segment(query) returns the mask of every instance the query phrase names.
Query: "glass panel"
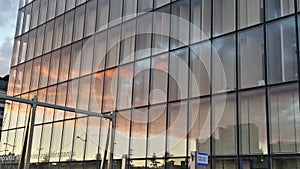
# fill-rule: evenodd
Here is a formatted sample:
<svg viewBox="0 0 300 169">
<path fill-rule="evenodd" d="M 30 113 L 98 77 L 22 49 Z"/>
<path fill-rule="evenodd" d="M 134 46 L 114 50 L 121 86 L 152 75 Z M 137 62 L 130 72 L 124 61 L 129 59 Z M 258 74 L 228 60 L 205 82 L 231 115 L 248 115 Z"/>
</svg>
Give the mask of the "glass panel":
<svg viewBox="0 0 300 169">
<path fill-rule="evenodd" d="M 6 145 L 3 144 L 6 143 L 7 143 L 7 133 L 9 132 L 5 131 L 1 131 L 1 140 L 0 144 L 1 142 L 0 147 L 0 151 L 1 149 L 0 153 L 1 155 L 5 155 L 7 151 L 6 149 Z"/>
<path fill-rule="evenodd" d="M 19 54 L 18 63 L 22 63 L 24 62 L 26 58 L 25 59 L 26 55 L 28 40 L 28 34 L 26 34 L 21 37 L 20 50 Z"/>
<path fill-rule="evenodd" d="M 76 108 L 77 102 L 78 90 L 79 80 L 77 79 L 75 80 L 69 81 L 68 84 L 67 99 L 67 101 L 66 106 L 69 107 Z"/>
<path fill-rule="evenodd" d="M 80 79 L 79 86 L 78 101 L 77 108 L 83 110 L 88 110 L 89 101 L 90 89 L 91 80 L 91 76 L 86 76 L 81 78 Z"/>
<path fill-rule="evenodd" d="M 7 141 L 8 142 L 2 143 L 6 145 L 6 149 L 8 154 L 12 153 L 13 152 L 13 148 L 15 147 L 14 143 L 15 135 L 15 131 L 17 130 L 9 130 L 8 132 Z"/>
<path fill-rule="evenodd" d="M 238 161 L 234 158 L 218 158 L 214 160 L 214 168 L 217 169 L 238 169 L 237 162 Z"/>
<path fill-rule="evenodd" d="M 122 18 L 121 19 L 122 15 L 122 9 L 123 7 L 122 2 L 124 1 L 118 0 L 110 0 L 110 11 L 109 26 L 111 26 L 116 25 L 116 24 L 121 22 Z"/>
<path fill-rule="evenodd" d="M 280 157 L 278 158 L 279 157 L 272 159 L 272 165 L 273 169 L 285 169 L 287 168 L 300 169 L 300 161 L 299 157 Z"/>
<path fill-rule="evenodd" d="M 154 8 L 158 8 L 167 4 L 170 3 L 170 0 L 154 0 Z"/>
<path fill-rule="evenodd" d="M 36 110 L 35 120 L 35 124 L 39 124 L 43 122 L 44 114 L 44 107 L 40 107 L 38 106 Z M 42 102 L 46 102 L 46 88 L 45 88 L 41 90 L 38 90 L 37 94 L 39 97 L 38 96 L 38 101 Z"/>
<path fill-rule="evenodd" d="M 109 137 L 108 128 L 109 130 L 109 121 L 102 118 L 101 119 L 101 124 L 100 139 L 100 145 L 99 156 L 103 158 L 104 153 L 107 142 L 107 137 Z"/>
<path fill-rule="evenodd" d="M 213 8 L 213 26 L 214 24 L 213 32 L 214 36 L 215 36 L 227 33 L 235 30 L 235 21 L 236 23 L 235 14 L 235 0 L 213 0 L 214 7 Z"/>
<path fill-rule="evenodd" d="M 151 10 L 152 10 L 153 4 L 153 0 L 139 0 L 138 3 L 138 13 L 142 13 L 147 12 Z"/>
<path fill-rule="evenodd" d="M 152 13 L 141 16 L 141 17 L 138 18 L 137 23 L 136 49 L 136 51 L 135 55 L 136 59 L 144 58 L 150 55 L 151 49 L 151 42 L 152 24 Z M 138 1 L 141 2 L 145 2 L 150 0 L 142 1 Z"/>
<path fill-rule="evenodd" d="M 175 102 L 177 103 L 173 103 L 169 104 L 168 117 L 168 125 L 167 134 L 168 132 L 167 139 L 167 157 L 178 156 L 186 156 L 187 138 L 186 139 L 187 131 L 187 102 Z"/>
<path fill-rule="evenodd" d="M 147 134 L 148 108 L 144 108 L 140 109 L 134 109 L 132 113 L 131 131 L 131 135 L 130 154 L 130 158 L 144 158 L 146 155 L 146 142 Z"/>
<path fill-rule="evenodd" d="M 38 58 L 34 60 L 33 61 L 32 74 L 30 86 L 30 90 L 34 90 L 38 88 L 39 79 L 40 75 L 41 59 L 42 58 Z"/>
<path fill-rule="evenodd" d="M 20 37 L 15 39 L 13 48 L 11 62 L 11 66 L 15 66 L 17 64 L 20 50 Z"/>
<path fill-rule="evenodd" d="M 77 0 L 65 0 L 67 1 L 66 4 L 66 11 L 67 11 L 75 7 L 75 1 Z"/>
<path fill-rule="evenodd" d="M 189 96 L 192 97 L 201 96 L 210 94 L 211 74 L 211 43 L 209 42 L 205 42 L 193 46 L 191 47 L 190 60 L 190 68 L 191 70 L 189 71 L 190 75 L 190 85 Z"/>
<path fill-rule="evenodd" d="M 91 87 L 91 91 L 89 105 L 90 111 L 95 112 L 101 112 L 102 105 L 102 101 L 103 87 L 104 73 L 102 72 L 100 72 L 93 75 L 92 76 Z"/>
<path fill-rule="evenodd" d="M 74 126 L 75 120 L 69 120 L 64 122 L 63 134 L 62 141 L 61 152 L 61 156 L 60 161 L 71 161 L 71 159 L 73 155 L 72 151 L 73 139 Z"/>
<path fill-rule="evenodd" d="M 191 100 L 189 103 L 189 127 L 188 129 L 190 133 L 189 134 L 189 150 L 188 152 L 192 151 L 203 152 L 210 154 L 210 145 L 211 145 L 210 141 L 211 131 L 210 133 L 211 126 L 210 128 L 211 122 L 210 99 L 208 98 L 205 98 L 201 99 Z"/>
<path fill-rule="evenodd" d="M 27 6 L 26 7 L 25 14 L 24 19 L 25 19 L 23 23 L 24 25 L 23 30 L 24 28 L 23 32 L 27 32 L 29 29 L 30 24 L 31 20 L 31 14 L 32 4 L 31 4 Z"/>
<path fill-rule="evenodd" d="M 13 94 L 14 89 L 14 85 L 16 77 L 16 67 L 14 67 L 10 69 L 9 77 L 10 75 L 9 79 L 7 93 L 7 95 L 12 96 Z"/>
<path fill-rule="evenodd" d="M 133 64 L 129 64 L 121 67 L 119 67 L 119 71 L 118 90 L 118 98 L 117 103 L 118 109 L 122 109 L 131 108 L 132 102 L 132 97 L 133 79 Z"/>
<path fill-rule="evenodd" d="M 89 38 L 85 40 L 84 40 L 83 44 L 82 53 L 81 67 L 80 74 L 81 76 L 89 74 L 92 72 L 93 59 L 94 45 L 94 36 L 93 36 Z"/>
<path fill-rule="evenodd" d="M 292 0 L 266 0 L 266 9 L 267 7 L 266 11 L 265 9 L 267 18 L 269 20 L 277 18 L 293 13 L 295 8 L 294 7 L 294 1 Z"/>
<path fill-rule="evenodd" d="M 92 0 L 88 2 L 86 8 L 86 14 L 85 31 L 85 36 L 88 36 L 94 33 L 95 33 L 96 21 L 97 4 L 97 0 Z"/>
<path fill-rule="evenodd" d="M 107 37 L 107 33 L 108 32 L 104 31 L 103 32 L 96 34 L 95 39 L 94 55 L 93 68 L 93 72 L 96 72 L 104 69 L 105 63 L 105 58 L 107 53 L 106 52 L 106 48 L 107 40 L 106 42 Z"/>
<path fill-rule="evenodd" d="M 37 29 L 34 30 L 30 32 L 29 33 L 28 45 L 27 47 L 26 60 L 29 60 L 33 58 L 34 54 L 34 50 L 36 38 L 36 34 L 37 30 L 36 32 Z"/>
<path fill-rule="evenodd" d="M 61 144 L 62 132 L 63 126 L 63 122 L 58 122 L 53 124 L 53 129 L 51 142 L 51 146 L 49 156 L 50 158 L 50 162 L 59 161 L 60 153 Z"/>
<path fill-rule="evenodd" d="M 63 41 L 63 45 L 65 45 L 71 43 L 72 39 L 73 30 L 74 14 L 74 10 L 71 11 L 65 14 L 64 26 Z M 71 0 L 66 0 L 69 1 Z"/>
<path fill-rule="evenodd" d="M 27 121 L 27 117 L 28 117 L 30 111 L 30 107 L 26 104 L 19 103 L 21 104 L 19 104 L 19 108 L 18 113 L 19 111 L 18 118 L 17 127 L 24 127 Z M 28 98 L 28 94 L 24 94 L 20 96 L 22 97 L 20 98 L 27 99 L 31 99 L 34 97 Z"/>
<path fill-rule="evenodd" d="M 68 46 L 62 49 L 60 61 L 58 81 L 60 82 L 64 81 L 68 79 L 69 69 L 70 58 L 71 46 Z"/>
<path fill-rule="evenodd" d="M 212 67 L 213 65 L 212 78 L 213 84 L 212 88 L 213 92 L 219 92 L 230 91 L 235 90 L 236 86 L 236 55 L 235 51 L 236 37 L 233 35 L 229 35 L 213 41 L 213 46 L 215 50 L 213 53 L 213 62 Z"/>
<path fill-rule="evenodd" d="M 74 41 L 78 41 L 76 40 L 82 39 L 83 35 L 84 28 L 85 12 L 85 5 L 83 5 L 81 6 L 77 8 L 76 7 L 75 13 L 75 17 L 74 21 L 75 21 L 74 25 L 73 40 Z"/>
<path fill-rule="evenodd" d="M 36 57 L 41 55 L 43 50 L 44 38 L 45 29 L 45 25 L 41 25 L 43 26 L 38 27 L 35 46 L 35 51 L 34 55 L 35 54 L 34 56 Z"/>
<path fill-rule="evenodd" d="M 174 49 L 188 44 L 189 42 L 189 16 L 190 10 L 189 12 L 190 6 L 189 2 L 188 0 L 184 0 L 177 3 L 174 3 L 172 6 L 172 15 L 175 15 L 171 17 L 171 49 Z"/>
<path fill-rule="evenodd" d="M 252 91 L 242 92 L 240 96 L 240 134 L 240 150 L 241 154 L 268 154 L 267 147 L 266 114 L 265 89 L 262 90 L 256 90 Z"/>
<path fill-rule="evenodd" d="M 169 55 L 167 54 L 163 54 L 159 56 L 157 56 L 152 58 L 151 62 L 151 87 L 150 100 L 151 104 L 159 103 L 168 101 L 167 100 L 168 74 L 168 63 Z"/>
<path fill-rule="evenodd" d="M 183 169 L 187 168 L 187 163 L 186 159 L 182 158 L 183 159 L 178 158 L 180 159 L 166 159 L 168 160 L 164 163 L 166 163 L 165 166 L 166 164 L 166 169 Z"/>
<path fill-rule="evenodd" d="M 263 0 L 240 0 L 239 2 L 238 0 L 239 7 L 239 11 L 238 9 L 239 15 L 238 13 L 239 19 L 239 27 L 242 28 L 250 26 L 256 24 L 260 23 L 263 21 L 264 15 L 263 10 L 264 12 L 263 4 Z"/>
<path fill-rule="evenodd" d="M 123 19 L 124 20 L 128 20 L 136 16 L 137 10 L 137 5 L 138 1 L 134 0 L 128 0 L 124 1 Z"/>
<path fill-rule="evenodd" d="M 56 99 L 55 101 L 56 105 L 63 106 L 67 105 L 66 104 L 67 88 L 67 83 L 62 83 L 57 86 Z M 64 117 L 64 112 L 65 111 L 56 109 L 55 111 L 54 120 L 62 120 Z"/>
<path fill-rule="evenodd" d="M 273 87 L 270 90 L 269 103 L 270 101 L 270 137 L 271 135 L 270 142 L 273 153 L 281 153 L 288 152 L 290 153 L 299 152 L 300 142 L 300 134 L 299 136 L 300 131 L 299 118 L 300 113 L 299 108 L 299 96 L 298 85 L 287 85 L 283 86 Z"/>
<path fill-rule="evenodd" d="M 47 8 L 48 4 L 48 0 L 41 0 L 39 14 L 39 20 L 38 24 L 40 25 L 43 24 L 46 20 Z"/>
<path fill-rule="evenodd" d="M 84 156 L 84 152 L 85 144 L 87 140 L 86 139 L 87 118 L 79 118 L 81 119 L 77 119 L 75 125 L 74 145 L 73 150 L 73 155 L 72 160 L 75 161 L 82 161 Z"/>
<path fill-rule="evenodd" d="M 155 12 L 154 14 L 153 25 L 153 44 L 152 55 L 167 51 L 168 51 L 169 47 L 169 40 L 170 22 L 170 6 L 168 6 L 164 8 Z"/>
<path fill-rule="evenodd" d="M 258 169 L 256 168 L 263 169 L 268 169 L 268 165 L 269 161 L 267 157 L 261 156 L 259 157 L 246 157 L 241 159 L 239 163 L 240 163 L 240 167 L 244 169 Z"/>
<path fill-rule="evenodd" d="M 46 86 L 48 81 L 49 66 L 50 62 L 50 54 L 48 54 L 42 57 L 42 62 L 40 74 L 39 87 L 41 88 Z"/>
<path fill-rule="evenodd" d="M 62 40 L 63 34 L 63 28 L 64 16 L 61 16 L 55 19 L 55 26 L 53 38 L 53 49 L 57 49 L 57 48 L 61 47 Z"/>
<path fill-rule="evenodd" d="M 167 107 L 164 103 L 163 105 L 153 106 L 150 107 L 149 111 L 148 130 L 148 143 L 147 141 L 148 146 L 147 157 L 151 158 L 161 157 L 165 157 L 166 128 Z"/>
<path fill-rule="evenodd" d="M 56 12 L 56 16 L 60 15 L 61 14 L 65 11 L 66 1 L 67 0 L 58 0 L 57 3 L 56 9 L 57 7 Z"/>
<path fill-rule="evenodd" d="M 25 63 L 25 67 L 23 76 L 22 89 L 22 93 L 28 92 L 29 90 L 30 82 L 32 67 L 32 61 L 27 62 Z M 26 70 L 26 74 L 25 72 Z"/>
<path fill-rule="evenodd" d="M 119 61 L 120 42 L 121 27 L 122 26 L 116 26 L 118 27 L 114 27 L 110 29 L 109 28 L 108 34 L 107 47 L 106 64 L 106 68 L 109 68 L 117 65 Z"/>
<path fill-rule="evenodd" d="M 144 160 L 131 160 L 131 164 L 130 162 L 131 165 L 129 165 L 129 169 L 145 169 L 146 167 L 146 161 Z"/>
<path fill-rule="evenodd" d="M 164 164 L 165 166 L 165 160 L 161 159 L 157 159 L 156 157 L 157 156 L 153 154 L 147 162 L 147 168 L 152 168 L 163 169 L 165 168 Z M 132 168 L 134 168 L 133 166 Z M 138 168 L 137 166 L 136 168 Z"/>
<path fill-rule="evenodd" d="M 60 55 L 61 51 L 59 50 L 52 52 L 51 57 L 51 61 L 50 65 L 49 74 L 48 85 L 51 85 L 57 83 L 58 77 L 59 63 L 60 59 Z"/>
<path fill-rule="evenodd" d="M 39 152 L 41 148 L 40 149 L 40 144 L 42 129 L 42 125 L 38 125 L 40 126 L 35 126 L 34 129 L 32 143 L 31 154 L 30 159 L 30 163 L 34 163 L 38 162 Z"/>
<path fill-rule="evenodd" d="M 103 112 L 107 112 L 115 110 L 116 106 L 116 100 L 117 88 L 118 70 L 116 69 L 111 69 L 106 71 L 105 72 L 105 81 L 104 86 L 103 103 Z"/>
<path fill-rule="evenodd" d="M 16 76 L 14 87 L 14 95 L 20 94 L 21 93 L 21 89 L 23 81 L 24 67 L 25 64 L 21 64 L 23 65 L 20 65 L 17 67 Z"/>
<path fill-rule="evenodd" d="M 89 117 L 88 120 L 88 124 L 87 135 L 86 139 L 87 139 L 86 145 L 85 156 L 85 160 L 100 160 L 101 156 L 98 152 L 99 146 L 100 146 L 99 143 L 100 130 L 101 124 L 100 125 L 101 118 L 97 117 Z"/>
<path fill-rule="evenodd" d="M 116 129 L 115 134 L 114 159 L 121 159 L 123 154 L 128 154 L 129 142 L 130 121 L 131 117 L 131 112 L 130 110 L 128 111 L 122 111 L 117 113 L 116 116 Z"/>
<path fill-rule="evenodd" d="M 34 28 L 36 27 L 38 22 L 39 10 L 40 0 L 35 0 L 33 3 L 32 14 L 31 18 L 30 29 Z"/>
<path fill-rule="evenodd" d="M 40 153 L 39 156 L 39 162 L 49 162 L 50 157 L 49 155 L 50 145 L 52 130 L 52 124 L 45 124 L 44 126 L 43 124 L 43 128 L 41 138 L 41 144 L 39 150 L 40 150 L 39 153 Z"/>
<path fill-rule="evenodd" d="M 25 9 L 24 8 L 22 9 L 18 12 L 18 16 L 16 26 L 16 36 L 18 36 L 22 34 L 22 30 L 23 26 L 24 15 Z"/>
<path fill-rule="evenodd" d="M 203 40 L 208 39 L 211 35 L 211 0 L 192 0 L 191 3 L 191 11 L 192 9 L 191 16 L 191 22 L 192 20 L 191 31 L 190 42 L 193 43 Z"/>
<path fill-rule="evenodd" d="M 88 0 L 76 0 L 76 6 L 78 6 L 83 3 L 87 1 L 90 1 Z"/>
<path fill-rule="evenodd" d="M 18 156 L 18 155 L 21 156 L 22 151 L 21 153 L 23 147 L 22 146 L 22 142 L 24 133 L 24 129 L 20 129 L 16 130 L 16 133 L 14 145 L 15 146 L 13 152 L 14 154 Z M 2 135 L 1 135 L 2 137 L 4 136 Z"/>
<path fill-rule="evenodd" d="M 46 103 L 53 104 L 55 104 L 56 92 L 56 90 L 57 86 L 50 86 L 52 87 L 48 87 L 47 90 Z M 53 120 L 53 118 L 54 110 L 49 108 L 45 108 L 44 122 L 48 122 Z"/>
<path fill-rule="evenodd" d="M 264 70 L 265 70 L 264 65 L 264 50 L 263 27 L 260 27 L 256 28 L 245 31 L 239 33 L 239 38 L 238 47 L 239 51 L 238 51 L 240 59 L 240 84 L 239 84 L 241 88 L 253 87 L 258 86 L 265 85 Z M 255 69 L 253 69 L 253 65 L 257 65 Z"/>
<path fill-rule="evenodd" d="M 298 71 L 297 60 L 297 52 L 295 52 L 297 49 L 296 44 L 295 23 L 295 18 L 291 18 L 272 23 L 267 25 L 267 48 L 268 70 L 268 79 L 269 83 L 275 83 L 293 80 L 298 78 L 297 69 Z"/>
<path fill-rule="evenodd" d="M 189 56 L 188 52 L 188 48 L 184 48 L 170 53 L 169 73 L 169 100 L 177 100 L 187 98 L 188 90 L 188 69 L 189 71 L 188 64 L 188 56 Z"/>
<path fill-rule="evenodd" d="M 147 105 L 148 103 L 149 91 L 149 87 L 150 69 L 149 71 L 150 65 L 150 59 L 146 59 L 135 63 L 134 80 L 134 104 L 136 107 L 138 106 Z"/>
<path fill-rule="evenodd" d="M 48 21 L 54 18 L 56 9 L 56 6 L 57 0 L 53 0 L 49 0 L 48 6 L 47 19 Z M 59 1 L 61 0 L 58 0 Z"/>
<path fill-rule="evenodd" d="M 236 154 L 237 150 L 237 134 L 236 115 L 237 117 L 236 110 L 236 98 L 235 94 L 230 94 L 232 95 L 222 95 L 213 97 L 213 103 L 212 101 L 213 107 L 213 112 L 212 110 L 213 117 L 212 122 L 213 140 L 213 144 L 215 152 L 212 152 L 216 155 L 232 155 Z"/>
<path fill-rule="evenodd" d="M 134 19 L 127 22 L 123 23 L 122 28 L 122 37 L 121 42 L 122 40 L 121 47 L 120 60 L 120 64 L 122 64 L 133 61 L 134 59 L 135 42 L 136 26 L 136 20 Z"/>
<path fill-rule="evenodd" d="M 53 20 L 49 22 L 46 25 L 45 35 L 44 46 L 44 50 L 43 48 L 44 53 L 45 53 L 49 52 L 52 48 L 53 33 L 54 27 L 54 22 Z"/>
<path fill-rule="evenodd" d="M 96 32 L 103 30 L 106 28 L 107 28 L 109 12 L 109 0 L 98 0 L 98 6 L 97 15 L 97 19 Z"/>
<path fill-rule="evenodd" d="M 78 41 L 80 42 L 77 42 L 73 44 L 72 45 L 72 51 L 70 59 L 70 64 L 69 79 L 73 79 L 74 78 L 79 77 L 80 69 L 81 58 L 82 46 L 82 41 Z"/>
</svg>

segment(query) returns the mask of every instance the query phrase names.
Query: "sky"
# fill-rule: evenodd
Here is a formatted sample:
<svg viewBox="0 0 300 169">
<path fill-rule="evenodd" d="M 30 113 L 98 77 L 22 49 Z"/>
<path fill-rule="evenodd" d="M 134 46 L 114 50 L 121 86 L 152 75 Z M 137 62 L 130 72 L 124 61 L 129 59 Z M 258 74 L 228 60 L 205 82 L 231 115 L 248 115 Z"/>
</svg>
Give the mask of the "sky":
<svg viewBox="0 0 300 169">
<path fill-rule="evenodd" d="M 10 63 L 11 59 L 15 29 L 16 22 L 17 18 L 18 6 L 18 1 L 20 0 L 0 0 L 0 77 L 2 77 L 8 74 L 9 74 Z"/>
</svg>

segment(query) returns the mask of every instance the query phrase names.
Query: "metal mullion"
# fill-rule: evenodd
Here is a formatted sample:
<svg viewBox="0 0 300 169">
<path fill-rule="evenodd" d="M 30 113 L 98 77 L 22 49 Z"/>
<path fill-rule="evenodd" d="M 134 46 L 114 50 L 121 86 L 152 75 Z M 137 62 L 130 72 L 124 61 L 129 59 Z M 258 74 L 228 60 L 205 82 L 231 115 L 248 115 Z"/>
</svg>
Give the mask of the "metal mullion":
<svg viewBox="0 0 300 169">
<path fill-rule="evenodd" d="M 235 75 L 235 89 L 236 93 L 235 94 L 236 112 L 236 135 L 235 133 L 236 141 L 236 146 L 235 144 L 237 159 L 237 168 L 242 168 L 242 166 L 240 164 L 240 142 L 240 133 L 241 131 L 239 123 L 240 121 L 240 110 L 239 85 L 239 79 L 240 81 L 239 74 L 240 70 L 239 57 L 239 50 L 238 35 L 239 11 L 238 13 L 239 9 L 238 6 L 239 0 L 235 0 L 235 34 L 235 72 L 236 70 Z"/>
<path fill-rule="evenodd" d="M 214 34 L 214 0 L 211 0 L 211 11 L 210 15 L 211 15 L 210 21 L 211 23 L 210 34 L 210 38 L 209 38 L 211 46 L 210 49 L 210 78 L 211 76 L 210 83 L 210 142 L 210 160 L 211 166 L 210 164 L 210 169 L 214 169 L 215 163 L 214 165 L 215 160 L 214 156 L 215 154 L 214 149 L 215 151 L 215 145 L 214 147 L 215 141 L 213 135 L 213 125 L 214 121 L 213 120 L 214 116 L 213 115 L 214 111 L 213 104 L 213 82 L 214 84 L 213 75 L 212 77 L 213 73 L 214 53 L 213 55 L 214 49 L 213 51 L 214 46 L 212 42 L 214 41 L 212 41 Z"/>
</svg>

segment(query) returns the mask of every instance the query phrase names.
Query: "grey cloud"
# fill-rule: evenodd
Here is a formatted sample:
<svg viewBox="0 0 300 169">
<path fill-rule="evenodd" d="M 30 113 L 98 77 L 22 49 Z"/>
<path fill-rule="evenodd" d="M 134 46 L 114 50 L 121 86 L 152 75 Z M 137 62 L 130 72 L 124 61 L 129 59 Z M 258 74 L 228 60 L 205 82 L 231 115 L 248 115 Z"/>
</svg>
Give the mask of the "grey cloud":
<svg viewBox="0 0 300 169">
<path fill-rule="evenodd" d="M 10 62 L 12 54 L 12 42 L 11 44 L 12 38 L 8 36 L 4 39 L 4 40 L 2 44 L 0 44 L 0 75 L 1 77 L 9 73 Z"/>
<path fill-rule="evenodd" d="M 15 23 L 16 21 L 16 15 L 18 8 L 18 0 L 0 0 L 0 25 L 2 25 L 1 27 L 8 25 L 10 25 L 10 23 Z"/>
</svg>

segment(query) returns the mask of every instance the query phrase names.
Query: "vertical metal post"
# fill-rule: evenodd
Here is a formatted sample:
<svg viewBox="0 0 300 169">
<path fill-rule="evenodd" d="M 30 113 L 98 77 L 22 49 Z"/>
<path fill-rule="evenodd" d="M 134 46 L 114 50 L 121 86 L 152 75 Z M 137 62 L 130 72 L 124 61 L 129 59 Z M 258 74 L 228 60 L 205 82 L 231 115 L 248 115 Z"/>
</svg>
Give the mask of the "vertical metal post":
<svg viewBox="0 0 300 169">
<path fill-rule="evenodd" d="M 110 152 L 109 161 L 108 165 L 109 169 L 113 169 L 113 157 L 114 151 L 115 135 L 115 118 L 116 120 L 115 115 L 116 117 L 115 112 L 112 112 L 111 128 L 111 133 L 110 138 L 111 136 L 110 143 Z"/>
<path fill-rule="evenodd" d="M 109 140 L 110 126 L 108 126 L 108 130 L 107 135 L 106 143 L 103 156 L 101 163 L 101 169 L 105 169 L 106 167 L 105 168 L 106 164 L 105 166 L 107 156 L 107 152 L 108 148 Z"/>
<path fill-rule="evenodd" d="M 25 138 L 24 138 L 22 154 L 21 158 L 19 162 L 19 169 L 29 169 L 30 163 L 31 150 L 33 137 L 34 126 L 35 116 L 37 105 L 37 96 L 34 96 L 33 100 L 32 109 L 28 120 L 28 124 L 26 125 Z"/>
<path fill-rule="evenodd" d="M 127 154 L 123 154 L 122 157 L 122 162 L 121 169 L 127 169 L 127 161 L 128 157 Z"/>
</svg>

